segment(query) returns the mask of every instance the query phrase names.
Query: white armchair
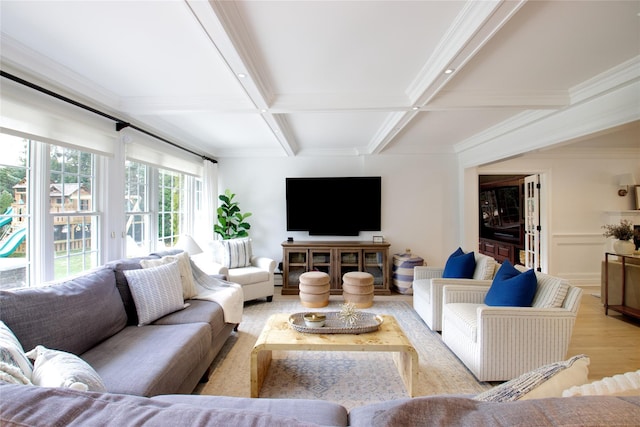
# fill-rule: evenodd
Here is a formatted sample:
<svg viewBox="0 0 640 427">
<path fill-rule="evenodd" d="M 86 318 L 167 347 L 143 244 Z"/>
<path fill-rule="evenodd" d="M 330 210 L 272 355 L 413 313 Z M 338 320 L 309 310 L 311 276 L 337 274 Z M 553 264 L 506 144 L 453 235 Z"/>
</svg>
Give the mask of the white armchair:
<svg viewBox="0 0 640 427">
<path fill-rule="evenodd" d="M 445 286 L 443 290 L 442 340 L 480 381 L 502 381 L 509 380 L 540 366 L 565 359 L 582 294 L 582 289 L 571 286 L 565 280 L 540 273 L 536 273 L 538 287 L 531 307 L 521 307 L 487 306 L 483 302 L 490 285 L 460 286 Z"/>
<path fill-rule="evenodd" d="M 434 331 L 442 331 L 442 290 L 445 285 L 490 285 L 493 277 L 497 269 L 498 263 L 491 257 L 477 253 L 474 254 L 476 265 L 472 279 L 462 279 L 442 278 L 444 267 L 436 267 L 424 266 L 414 267 L 413 296 L 413 304 L 414 308 L 430 329 Z"/>
<path fill-rule="evenodd" d="M 272 301 L 274 293 L 274 273 L 276 264 L 275 260 L 266 257 L 252 256 L 250 262 L 250 266 L 235 268 L 229 268 L 213 261 L 210 254 L 205 252 L 191 257 L 194 262 L 201 270 L 210 275 L 224 275 L 228 281 L 241 285 L 244 296 L 244 301 L 248 301 L 262 298 L 266 298 L 268 302 Z"/>
<path fill-rule="evenodd" d="M 272 301 L 274 293 L 274 273 L 276 264 L 275 260 L 266 257 L 254 256 L 249 257 L 249 264 L 243 267 L 233 268 L 227 267 L 220 262 L 224 257 L 223 245 L 218 241 L 214 241 L 207 245 L 207 250 L 203 251 L 191 236 L 183 235 L 176 246 L 190 253 L 191 259 L 202 271 L 209 275 L 224 275 L 228 281 L 241 285 L 245 301 L 265 298 L 268 302 Z M 251 256 L 251 239 L 241 243 L 239 238 L 235 245 L 236 249 L 240 246 L 245 249 L 237 258 L 242 258 L 242 262 L 235 265 L 244 265 L 247 257 Z M 241 250 L 233 253 L 240 254 Z M 227 265 L 234 265 L 233 262 Z"/>
</svg>

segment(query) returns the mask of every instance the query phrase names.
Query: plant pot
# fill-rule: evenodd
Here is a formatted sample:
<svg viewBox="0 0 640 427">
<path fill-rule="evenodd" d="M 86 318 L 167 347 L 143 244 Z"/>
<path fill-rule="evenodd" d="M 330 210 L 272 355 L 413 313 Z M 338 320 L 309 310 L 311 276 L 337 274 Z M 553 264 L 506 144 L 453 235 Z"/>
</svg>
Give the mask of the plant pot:
<svg viewBox="0 0 640 427">
<path fill-rule="evenodd" d="M 635 243 L 631 240 L 615 240 L 613 243 L 613 249 L 616 254 L 625 255 L 632 255 L 635 249 Z"/>
</svg>

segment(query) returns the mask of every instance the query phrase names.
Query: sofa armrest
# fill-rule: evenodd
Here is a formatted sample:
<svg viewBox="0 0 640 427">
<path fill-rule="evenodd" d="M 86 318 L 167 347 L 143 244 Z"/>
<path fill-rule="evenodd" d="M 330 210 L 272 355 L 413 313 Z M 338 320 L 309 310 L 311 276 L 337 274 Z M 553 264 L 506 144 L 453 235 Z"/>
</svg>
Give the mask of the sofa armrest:
<svg viewBox="0 0 640 427">
<path fill-rule="evenodd" d="M 275 260 L 271 259 L 267 257 L 253 256 L 251 259 L 251 265 L 261 269 L 269 272 L 269 274 L 273 274 L 275 270 L 276 264 Z"/>
<path fill-rule="evenodd" d="M 196 265 L 199 268 L 208 275 L 222 275 L 229 278 L 229 269 L 221 264 L 214 262 L 211 255 L 205 252 L 197 255 L 190 256 L 191 259 Z"/>
<path fill-rule="evenodd" d="M 474 281 L 477 282 L 485 282 L 483 283 L 477 283 L 473 285 L 445 285 L 443 289 L 443 305 L 451 303 L 469 303 L 480 304 L 484 303 L 484 299 L 490 287 L 491 281 Z"/>
<path fill-rule="evenodd" d="M 414 267 L 414 280 L 428 279 L 437 278 L 441 278 L 444 270 L 444 268 L 442 267 L 418 266 Z"/>
</svg>

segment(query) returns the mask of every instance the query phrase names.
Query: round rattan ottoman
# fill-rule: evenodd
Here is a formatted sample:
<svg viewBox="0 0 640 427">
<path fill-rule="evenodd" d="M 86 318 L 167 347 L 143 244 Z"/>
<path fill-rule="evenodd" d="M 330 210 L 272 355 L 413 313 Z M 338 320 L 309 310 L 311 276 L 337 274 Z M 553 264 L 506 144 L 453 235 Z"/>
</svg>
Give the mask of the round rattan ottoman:
<svg viewBox="0 0 640 427">
<path fill-rule="evenodd" d="M 345 302 L 354 304 L 357 308 L 367 308 L 373 306 L 374 290 L 374 277 L 370 273 L 362 272 L 348 272 L 343 275 L 343 297 Z"/>
<path fill-rule="evenodd" d="M 330 278 L 328 274 L 320 271 L 312 271 L 301 274 L 299 278 L 299 295 L 302 305 L 309 308 L 318 308 L 327 306 L 329 302 L 330 290 Z"/>
</svg>

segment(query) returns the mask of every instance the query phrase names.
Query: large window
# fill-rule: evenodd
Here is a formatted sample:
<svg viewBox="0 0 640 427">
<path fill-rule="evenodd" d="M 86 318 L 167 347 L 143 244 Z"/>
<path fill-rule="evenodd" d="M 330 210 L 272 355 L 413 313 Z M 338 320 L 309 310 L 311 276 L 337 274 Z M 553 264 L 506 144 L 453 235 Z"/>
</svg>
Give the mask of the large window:
<svg viewBox="0 0 640 427">
<path fill-rule="evenodd" d="M 0 279 L 3 287 L 18 287 L 32 284 L 32 272 L 37 271 L 41 280 L 61 279 L 96 267 L 100 261 L 99 222 L 100 216 L 95 207 L 98 190 L 96 183 L 96 155 L 75 149 L 43 143 L 1 133 L 3 154 L 0 167 Z"/>
<path fill-rule="evenodd" d="M 186 197 L 190 192 L 189 188 L 193 188 L 193 193 L 194 204 L 200 204 L 202 183 L 197 181 L 194 177 L 176 172 L 147 165 L 132 161 L 126 161 L 125 201 L 126 205 L 126 240 L 126 255 L 130 257 L 144 255 L 156 250 L 161 250 L 175 246 L 181 234 L 185 232 L 185 225 L 186 217 L 193 214 Z M 188 185 L 195 181 L 196 185 Z"/>
</svg>

